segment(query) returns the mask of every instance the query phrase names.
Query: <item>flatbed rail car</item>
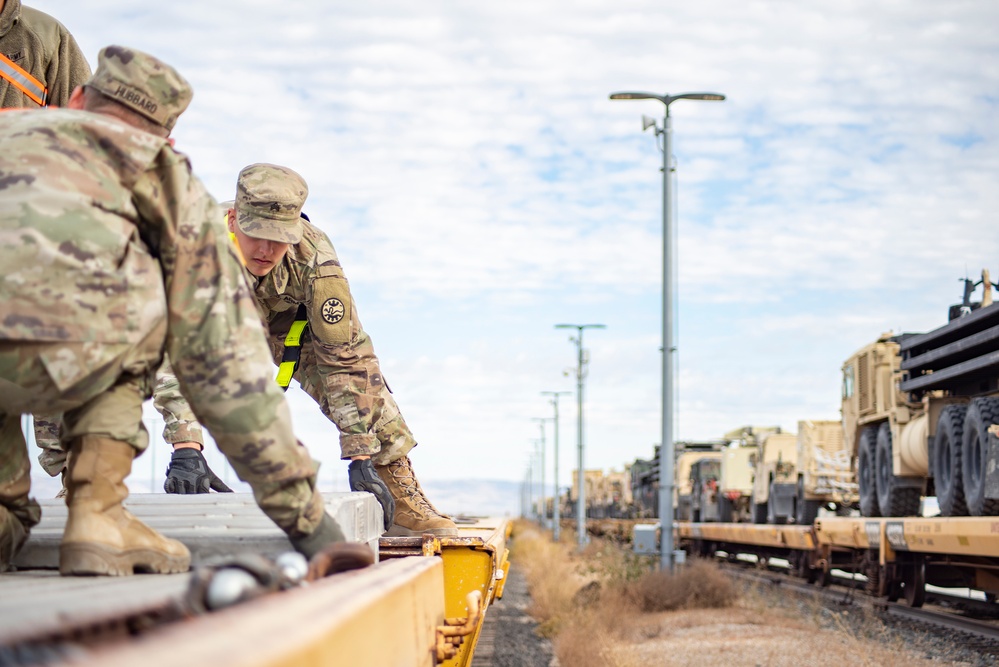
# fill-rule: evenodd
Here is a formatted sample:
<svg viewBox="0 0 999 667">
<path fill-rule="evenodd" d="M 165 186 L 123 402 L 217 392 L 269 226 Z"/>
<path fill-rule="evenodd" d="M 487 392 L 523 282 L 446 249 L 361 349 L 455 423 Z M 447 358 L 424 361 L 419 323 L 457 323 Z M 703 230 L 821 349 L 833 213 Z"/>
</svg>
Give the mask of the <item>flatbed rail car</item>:
<svg viewBox="0 0 999 667">
<path fill-rule="evenodd" d="M 920 518 L 819 517 L 811 526 L 700 523 L 675 523 L 674 527 L 677 543 L 690 552 L 706 556 L 722 550 L 732 558 L 740 554 L 751 554 L 763 558 L 776 557 L 786 559 L 796 574 L 812 582 L 827 583 L 833 569 L 862 574 L 867 578 L 867 592 L 894 601 L 903 596 L 912 607 L 923 605 L 926 584 L 947 588 L 967 588 L 980 591 L 992 602 L 999 598 L 999 521 L 990 517 Z"/>
<path fill-rule="evenodd" d="M 379 551 L 376 565 L 287 590 L 254 592 L 245 601 L 207 613 L 193 594 L 197 572 L 174 575 L 138 575 L 131 577 L 60 577 L 52 567 L 57 561 L 58 538 L 66 512 L 60 501 L 43 501 L 43 520 L 17 561 L 18 571 L 0 574 L 0 667 L 34 664 L 113 665 L 234 665 L 255 667 L 338 664 L 370 665 L 469 666 L 488 606 L 501 595 L 509 567 L 506 544 L 511 524 L 505 519 L 460 521 L 458 538 L 377 538 L 380 519 L 369 494 L 327 494 L 327 510 L 336 517 L 351 540 L 368 542 Z M 283 535 L 259 511 L 248 494 L 170 497 L 151 494 L 131 497 L 126 505 L 139 517 L 168 536 L 182 538 L 191 549 L 194 562 L 222 567 L 226 562 L 222 555 L 243 552 L 272 558 L 291 549 Z"/>
</svg>

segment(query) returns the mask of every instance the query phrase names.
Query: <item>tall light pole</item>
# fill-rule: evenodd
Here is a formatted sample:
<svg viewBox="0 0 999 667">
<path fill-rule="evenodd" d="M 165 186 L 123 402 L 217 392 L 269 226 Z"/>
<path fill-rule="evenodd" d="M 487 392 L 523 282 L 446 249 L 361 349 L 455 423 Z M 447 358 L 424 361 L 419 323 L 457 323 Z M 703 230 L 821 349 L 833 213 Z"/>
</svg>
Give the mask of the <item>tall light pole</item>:
<svg viewBox="0 0 999 667">
<path fill-rule="evenodd" d="M 525 514 L 526 518 L 531 519 L 533 514 L 533 492 L 534 494 L 532 472 L 533 474 L 533 457 L 529 455 L 525 482 L 527 498 L 527 510 Z"/>
<path fill-rule="evenodd" d="M 534 518 L 541 526 L 542 523 L 542 514 L 541 505 L 543 504 L 543 497 L 544 483 L 543 476 L 539 476 L 537 466 L 539 461 L 540 441 L 535 439 L 531 441 L 534 445 L 531 456 L 532 466 L 532 492 L 542 497 L 538 503 Z"/>
<path fill-rule="evenodd" d="M 603 329 L 607 327 L 603 324 L 556 324 L 555 329 L 577 329 L 578 335 L 574 337 L 570 337 L 570 341 L 575 342 L 577 349 L 577 367 L 576 371 L 577 385 L 577 426 L 578 464 L 577 477 L 578 492 L 577 505 L 577 538 L 578 546 L 581 550 L 588 543 L 586 531 L 584 456 L 583 419 L 583 388 L 588 359 L 584 358 L 583 333 L 586 328 Z"/>
<path fill-rule="evenodd" d="M 541 394 L 551 396 L 551 403 L 554 409 L 554 415 L 553 419 L 554 425 L 554 476 L 553 499 L 553 541 L 557 544 L 560 539 L 560 518 L 559 477 L 559 397 L 563 395 L 568 395 L 572 392 L 563 391 L 565 392 L 542 391 Z"/>
<path fill-rule="evenodd" d="M 528 516 L 529 501 L 528 496 L 528 473 L 525 469 L 524 477 L 521 486 L 521 518 L 527 518 Z"/>
<path fill-rule="evenodd" d="M 541 491 L 540 496 L 541 500 L 540 525 L 543 529 L 546 528 L 546 523 L 547 517 L 545 495 L 545 487 L 546 479 L 545 475 L 546 457 L 546 450 L 545 423 L 549 419 L 541 417 L 533 419 L 539 423 L 540 431 L 540 447 L 541 455 L 540 478 L 540 487 Z"/>
<path fill-rule="evenodd" d="M 673 498 L 674 478 L 673 398 L 674 355 L 676 351 L 673 340 L 674 316 L 674 289 L 672 275 L 675 264 L 675 249 L 672 242 L 673 236 L 671 177 L 673 171 L 671 149 L 672 130 L 669 109 L 671 103 L 681 99 L 708 101 L 722 101 L 726 98 L 723 94 L 699 92 L 675 95 L 640 92 L 622 92 L 609 95 L 611 100 L 656 99 L 665 105 L 663 128 L 659 127 L 654 119 L 643 116 L 643 131 L 653 126 L 656 136 L 663 136 L 663 269 L 662 336 L 663 340 L 662 371 L 661 443 L 659 459 L 660 480 L 659 499 L 661 535 L 660 569 L 669 572 L 673 570 Z"/>
</svg>

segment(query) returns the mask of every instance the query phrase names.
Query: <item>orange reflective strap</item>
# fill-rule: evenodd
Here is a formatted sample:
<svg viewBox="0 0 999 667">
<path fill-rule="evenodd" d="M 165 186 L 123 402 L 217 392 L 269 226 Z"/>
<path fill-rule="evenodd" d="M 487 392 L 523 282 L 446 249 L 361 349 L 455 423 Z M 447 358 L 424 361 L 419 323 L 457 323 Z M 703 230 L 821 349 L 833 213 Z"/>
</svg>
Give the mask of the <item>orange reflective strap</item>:
<svg viewBox="0 0 999 667">
<path fill-rule="evenodd" d="M 2 54 L 0 54 L 0 77 L 8 81 L 40 106 L 46 106 L 48 101 L 48 92 L 45 86 L 26 71 Z"/>
</svg>

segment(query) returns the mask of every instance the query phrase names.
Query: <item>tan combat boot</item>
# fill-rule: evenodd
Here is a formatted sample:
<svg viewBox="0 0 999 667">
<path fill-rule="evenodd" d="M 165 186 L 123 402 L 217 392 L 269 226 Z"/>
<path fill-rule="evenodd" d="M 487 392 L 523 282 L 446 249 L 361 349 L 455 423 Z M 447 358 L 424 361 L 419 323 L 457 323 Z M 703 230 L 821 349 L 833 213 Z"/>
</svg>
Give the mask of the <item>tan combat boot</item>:
<svg viewBox="0 0 999 667">
<path fill-rule="evenodd" d="M 455 523 L 448 517 L 440 513 L 426 498 L 415 475 L 408 457 L 404 457 L 384 466 L 375 466 L 376 471 L 381 479 L 387 486 L 396 503 L 393 525 L 384 535 L 389 536 L 417 536 L 427 533 L 440 537 L 457 537 L 458 533 Z"/>
<path fill-rule="evenodd" d="M 126 443 L 95 435 L 89 435 L 73 440 L 70 449 L 66 476 L 68 517 L 60 550 L 60 572 L 64 575 L 131 575 L 135 571 L 162 573 L 185 572 L 190 568 L 190 552 L 181 542 L 164 537 L 135 518 L 122 504 L 128 493 L 124 480 L 130 472 L 135 450 Z"/>
</svg>

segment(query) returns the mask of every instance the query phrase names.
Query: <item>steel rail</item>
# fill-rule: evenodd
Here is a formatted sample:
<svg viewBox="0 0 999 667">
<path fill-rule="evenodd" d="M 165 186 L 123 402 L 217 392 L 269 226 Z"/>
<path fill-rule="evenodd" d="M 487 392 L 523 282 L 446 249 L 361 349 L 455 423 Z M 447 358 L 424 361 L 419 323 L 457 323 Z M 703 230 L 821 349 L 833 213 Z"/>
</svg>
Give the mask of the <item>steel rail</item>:
<svg viewBox="0 0 999 667">
<path fill-rule="evenodd" d="M 749 570 L 754 564 L 745 561 L 731 562 L 722 560 L 720 564 L 725 571 L 739 578 L 778 586 L 783 590 L 814 598 L 818 597 L 830 606 L 865 606 L 871 610 L 899 618 L 930 625 L 947 630 L 955 630 L 972 636 L 977 640 L 994 645 L 999 651 L 999 622 L 992 622 L 964 617 L 955 612 L 923 608 L 914 608 L 904 604 L 870 596 L 863 592 L 863 581 L 834 576 L 830 578 L 830 585 L 825 587 L 799 581 L 791 577 L 789 572 Z M 934 598 L 956 599 L 952 595 L 928 594 Z M 862 595 L 855 595 L 859 589 Z"/>
</svg>

